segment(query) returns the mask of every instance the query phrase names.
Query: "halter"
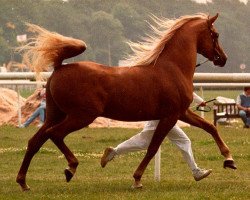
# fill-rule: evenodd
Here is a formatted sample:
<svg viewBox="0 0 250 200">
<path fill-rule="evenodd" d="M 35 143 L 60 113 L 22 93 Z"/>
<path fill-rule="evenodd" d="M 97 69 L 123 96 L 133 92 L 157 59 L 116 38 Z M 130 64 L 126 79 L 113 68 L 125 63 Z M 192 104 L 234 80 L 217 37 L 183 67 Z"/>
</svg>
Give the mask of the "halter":
<svg viewBox="0 0 250 200">
<path fill-rule="evenodd" d="M 212 30 L 212 26 L 209 23 L 209 17 L 208 15 L 207 26 L 208 24 L 208 29 L 209 29 L 213 44 L 213 51 L 214 57 L 213 61 L 215 61 L 219 59 L 220 57 L 218 52 L 216 48 L 216 44 L 218 41 L 219 34 L 215 32 Z M 198 67 L 203 64 L 209 61 L 209 59 L 206 60 L 202 62 L 197 64 L 196 67 Z"/>
<path fill-rule="evenodd" d="M 213 49 L 214 59 L 215 61 L 219 59 L 220 57 L 218 52 L 216 48 L 216 43 L 217 45 L 218 41 L 219 34 L 213 31 L 212 28 L 213 25 L 210 25 L 209 22 L 209 17 L 208 15 L 207 26 L 208 24 L 208 29 L 209 29 L 213 44 Z"/>
</svg>

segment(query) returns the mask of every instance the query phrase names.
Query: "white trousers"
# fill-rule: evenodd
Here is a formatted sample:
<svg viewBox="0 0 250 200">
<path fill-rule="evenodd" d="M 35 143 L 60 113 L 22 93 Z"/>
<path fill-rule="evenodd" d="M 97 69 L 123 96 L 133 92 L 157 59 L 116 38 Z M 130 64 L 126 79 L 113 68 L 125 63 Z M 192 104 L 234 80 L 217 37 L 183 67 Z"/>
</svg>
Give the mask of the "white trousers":
<svg viewBox="0 0 250 200">
<path fill-rule="evenodd" d="M 144 128 L 141 132 L 127 140 L 121 143 L 116 147 L 114 148 L 118 155 L 123 154 L 134 151 L 146 150 L 148 147 L 150 143 L 155 130 L 159 122 L 159 120 L 154 120 L 156 121 L 149 121 L 145 124 Z M 187 135 L 185 134 L 181 128 L 176 125 L 168 132 L 167 137 L 173 144 L 175 144 L 182 154 L 184 159 L 190 168 L 192 170 L 193 170 L 197 169 L 197 165 L 195 162 L 193 155 L 191 144 L 191 142 Z"/>
</svg>

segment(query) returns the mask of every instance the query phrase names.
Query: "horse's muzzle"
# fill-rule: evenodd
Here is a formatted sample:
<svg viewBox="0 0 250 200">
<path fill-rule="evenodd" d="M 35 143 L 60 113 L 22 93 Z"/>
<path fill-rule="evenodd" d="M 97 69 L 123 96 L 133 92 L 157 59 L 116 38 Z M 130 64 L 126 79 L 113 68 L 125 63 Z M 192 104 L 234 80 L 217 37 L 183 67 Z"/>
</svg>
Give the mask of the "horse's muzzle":
<svg viewBox="0 0 250 200">
<path fill-rule="evenodd" d="M 213 61 L 214 65 L 221 67 L 225 66 L 227 60 L 227 56 L 226 55 L 222 55 L 222 56 L 218 54 L 216 54 L 215 56 L 214 54 L 214 58 Z"/>
</svg>

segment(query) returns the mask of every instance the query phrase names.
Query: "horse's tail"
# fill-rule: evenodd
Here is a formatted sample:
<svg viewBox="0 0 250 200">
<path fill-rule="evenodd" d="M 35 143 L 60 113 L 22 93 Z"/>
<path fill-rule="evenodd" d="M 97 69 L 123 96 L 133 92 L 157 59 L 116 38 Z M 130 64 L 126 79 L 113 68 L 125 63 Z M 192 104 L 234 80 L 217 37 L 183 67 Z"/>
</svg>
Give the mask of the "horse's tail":
<svg viewBox="0 0 250 200">
<path fill-rule="evenodd" d="M 27 23 L 28 29 L 36 35 L 32 38 L 30 38 L 27 44 L 17 48 L 17 50 L 23 52 L 23 60 L 26 65 L 34 71 L 38 73 L 42 71 L 47 71 L 51 67 L 60 67 L 64 59 L 70 58 L 78 55 L 86 50 L 86 45 L 83 41 L 69 37 L 64 36 L 54 32 L 51 32 L 39 26 L 32 24 Z"/>
</svg>

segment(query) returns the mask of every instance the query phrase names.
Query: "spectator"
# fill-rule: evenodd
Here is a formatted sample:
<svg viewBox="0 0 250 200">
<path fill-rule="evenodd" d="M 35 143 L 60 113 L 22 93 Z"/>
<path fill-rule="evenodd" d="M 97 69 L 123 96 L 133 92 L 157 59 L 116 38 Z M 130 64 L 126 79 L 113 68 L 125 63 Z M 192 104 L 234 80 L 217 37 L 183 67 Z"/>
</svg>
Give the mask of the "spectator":
<svg viewBox="0 0 250 200">
<path fill-rule="evenodd" d="M 44 85 L 43 87 L 39 93 L 38 94 L 38 98 L 41 99 L 41 102 L 39 106 L 27 120 L 25 123 L 20 125 L 19 128 L 23 128 L 28 127 L 38 116 L 40 120 L 40 121 L 37 127 L 41 127 L 43 125 L 45 118 L 46 101 L 46 90 Z"/>
<path fill-rule="evenodd" d="M 108 162 L 112 160 L 115 156 L 127 153 L 134 151 L 146 150 L 150 143 L 155 130 L 160 120 L 156 120 L 154 121 L 149 121 L 145 124 L 144 128 L 141 132 L 127 140 L 121 143 L 115 148 L 110 147 L 106 148 L 103 155 L 101 159 L 101 167 L 105 167 Z M 181 128 L 176 125 L 168 132 L 167 138 L 176 145 L 183 155 L 184 160 L 185 160 L 192 172 L 194 179 L 197 181 L 201 180 L 209 175 L 213 171 L 210 169 L 202 169 L 198 167 L 194 159 L 193 153 L 192 151 L 191 142 L 187 135 L 185 134 Z M 202 98 L 197 95 L 198 94 L 193 93 L 194 100 L 197 104 L 201 106 L 205 106 L 206 104 Z"/>
<path fill-rule="evenodd" d="M 239 110 L 239 114 L 244 124 L 244 128 L 249 128 L 250 126 L 250 87 L 244 87 L 244 92 L 242 94 L 238 95 L 236 100 L 236 104 Z"/>
</svg>

